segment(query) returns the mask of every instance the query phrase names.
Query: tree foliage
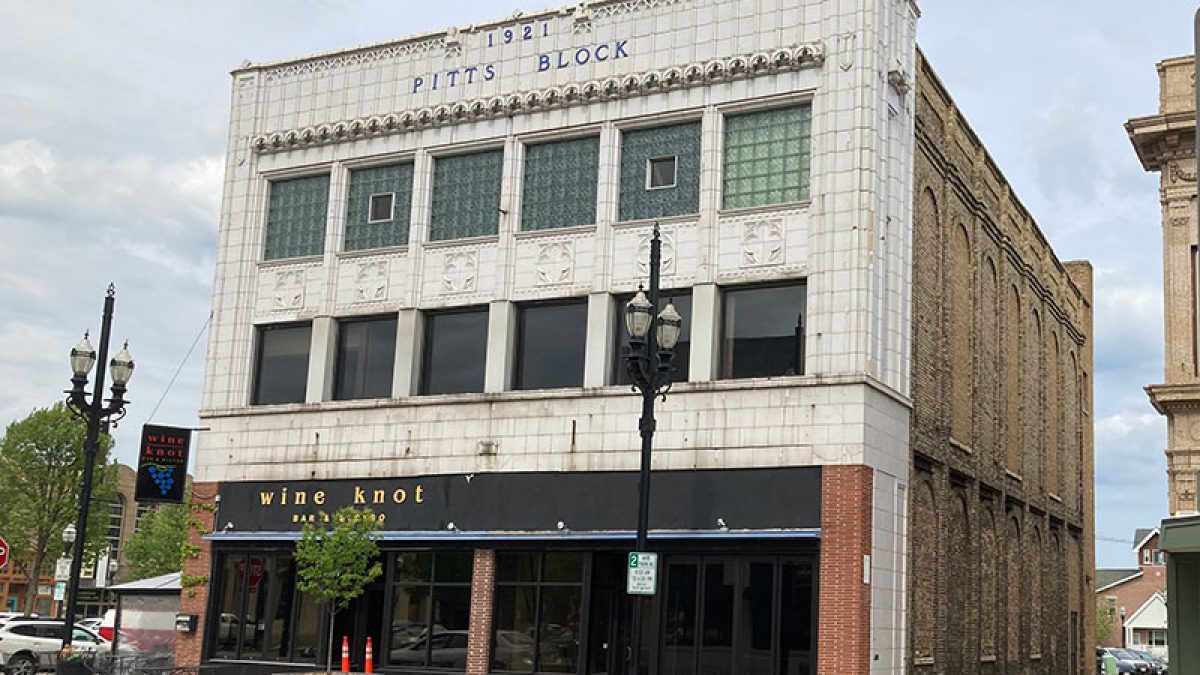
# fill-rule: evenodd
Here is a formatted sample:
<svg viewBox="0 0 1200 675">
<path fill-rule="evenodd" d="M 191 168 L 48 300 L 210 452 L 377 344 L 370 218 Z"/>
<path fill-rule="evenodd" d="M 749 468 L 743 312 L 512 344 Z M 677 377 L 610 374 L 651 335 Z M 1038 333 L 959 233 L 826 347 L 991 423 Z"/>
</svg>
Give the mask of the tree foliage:
<svg viewBox="0 0 1200 675">
<path fill-rule="evenodd" d="M 181 571 L 184 558 L 184 545 L 187 541 L 190 515 L 187 504 L 162 504 L 145 512 L 140 519 L 138 529 L 125 546 L 127 578 L 132 581 Z"/>
<path fill-rule="evenodd" d="M 50 561 L 63 553 L 62 531 L 78 517 L 81 480 L 85 461 L 83 448 L 87 425 L 61 402 L 50 407 L 36 410 L 24 419 L 9 424 L 0 442 L 0 533 L 8 542 L 18 567 L 26 576 L 26 611 L 30 611 L 36 592 L 38 578 L 51 570 Z M 102 433 L 96 461 L 85 552 L 93 557 L 104 548 L 109 512 L 108 504 L 116 495 L 116 470 L 107 462 L 112 439 Z"/>
<path fill-rule="evenodd" d="M 370 509 L 358 510 L 347 506 L 330 516 L 321 511 L 318 517 L 327 528 L 311 524 L 305 524 L 296 547 L 295 556 L 299 590 L 312 596 L 326 607 L 329 614 L 329 631 L 327 655 L 327 673 L 332 670 L 334 616 L 363 592 L 368 584 L 382 574 L 376 535 L 381 526 Z"/>
<path fill-rule="evenodd" d="M 1114 619 L 1112 611 L 1106 606 L 1099 606 L 1096 612 L 1096 639 L 1099 644 L 1108 644 L 1113 636 L 1114 630 Z"/>
</svg>

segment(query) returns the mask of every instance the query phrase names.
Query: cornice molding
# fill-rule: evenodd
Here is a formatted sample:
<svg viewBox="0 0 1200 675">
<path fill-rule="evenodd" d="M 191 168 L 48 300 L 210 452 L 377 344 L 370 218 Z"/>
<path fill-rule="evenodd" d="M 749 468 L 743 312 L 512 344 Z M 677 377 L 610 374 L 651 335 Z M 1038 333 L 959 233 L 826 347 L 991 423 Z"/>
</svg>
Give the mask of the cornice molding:
<svg viewBox="0 0 1200 675">
<path fill-rule="evenodd" d="M 480 120 L 526 114 L 708 85 L 719 82 L 753 78 L 781 72 L 820 67 L 825 61 L 825 46 L 817 41 L 774 50 L 694 62 L 689 64 L 519 92 L 478 98 L 383 114 L 379 114 L 256 135 L 249 140 L 256 153 L 262 154 L 334 144 L 473 122 Z"/>
</svg>

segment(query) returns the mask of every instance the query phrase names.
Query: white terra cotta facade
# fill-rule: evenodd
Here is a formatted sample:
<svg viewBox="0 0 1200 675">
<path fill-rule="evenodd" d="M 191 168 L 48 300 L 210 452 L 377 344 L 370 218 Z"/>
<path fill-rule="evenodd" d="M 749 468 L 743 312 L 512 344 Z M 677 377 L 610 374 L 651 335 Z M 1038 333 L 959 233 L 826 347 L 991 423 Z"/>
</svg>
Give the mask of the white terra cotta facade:
<svg viewBox="0 0 1200 675">
<path fill-rule="evenodd" d="M 663 287 L 692 289 L 691 373 L 658 405 L 655 470 L 863 464 L 874 471 L 872 552 L 862 576 L 871 588 L 871 672 L 903 672 L 905 492 L 908 476 L 912 168 L 915 3 L 893 0 L 626 0 L 595 2 L 276 63 L 246 64 L 235 70 L 212 320 L 197 452 L 198 483 L 313 480 L 507 472 L 633 471 L 639 466 L 638 399 L 626 386 L 609 386 L 618 309 L 611 295 L 629 292 L 645 280 L 650 220 L 618 221 L 618 172 L 622 130 L 682 120 L 702 122 L 699 211 L 658 220 L 664 239 Z M 748 209 L 722 209 L 723 124 L 727 114 L 790 103 L 811 103 L 811 199 Z M 718 380 L 722 287 L 788 279 L 808 280 L 803 376 Z M 527 142 L 594 132 L 601 138 L 595 224 L 562 229 L 519 232 L 523 155 Z M 514 308 L 518 302 L 586 296 L 588 333 L 582 388 L 512 392 Z M 433 157 L 473 148 L 504 149 L 499 229 L 495 236 L 429 241 Z M 423 310 L 490 305 L 485 393 L 417 396 Z M 350 169 L 401 159 L 415 164 L 408 245 L 345 253 L 345 197 Z M 382 314 L 398 316 L 393 398 L 331 401 L 338 319 Z M 265 262 L 264 231 L 270 182 L 318 172 L 331 175 L 323 254 Z M 307 394 L 304 403 L 251 406 L 257 330 L 261 325 L 312 322 Z"/>
</svg>

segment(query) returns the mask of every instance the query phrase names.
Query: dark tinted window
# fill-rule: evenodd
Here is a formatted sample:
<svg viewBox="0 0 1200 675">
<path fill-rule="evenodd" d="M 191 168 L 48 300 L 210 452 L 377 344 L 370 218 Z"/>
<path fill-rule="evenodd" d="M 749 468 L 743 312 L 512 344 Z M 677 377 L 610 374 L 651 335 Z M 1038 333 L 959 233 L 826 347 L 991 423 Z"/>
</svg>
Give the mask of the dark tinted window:
<svg viewBox="0 0 1200 675">
<path fill-rule="evenodd" d="M 39 627 L 36 625 L 20 625 L 18 626 L 14 626 L 9 629 L 9 632 L 19 635 L 30 637 L 40 637 Z"/>
<path fill-rule="evenodd" d="M 471 572 L 474 556 L 472 551 L 448 551 L 444 552 L 404 552 L 396 555 L 391 596 L 393 605 L 388 660 L 389 665 L 449 668 L 461 671 L 465 668 L 465 651 L 470 610 Z"/>
<path fill-rule="evenodd" d="M 727 290 L 723 296 L 724 310 L 721 373 L 722 378 L 746 378 L 803 374 L 804 327 L 806 308 L 806 287 L 804 283 L 783 286 L 753 287 Z"/>
<path fill-rule="evenodd" d="M 311 326 L 306 324 L 297 326 L 268 326 L 259 328 L 259 343 L 254 404 L 271 404 L 304 402 L 306 393 L 308 361 L 311 338 Z"/>
<path fill-rule="evenodd" d="M 582 641 L 579 631 L 583 604 L 583 553 L 511 553 L 498 555 L 492 662 L 493 671 L 577 673 Z"/>
<path fill-rule="evenodd" d="M 391 397 L 392 393 L 392 382 L 396 337 L 396 317 L 387 317 L 373 319 L 340 321 L 334 398 L 340 400 L 350 399 Z"/>
<path fill-rule="evenodd" d="M 586 337 L 587 303 L 577 302 L 523 306 L 519 308 L 518 345 L 515 384 L 515 389 L 529 389 L 577 387 L 582 385 Z"/>
<path fill-rule="evenodd" d="M 420 390 L 420 394 L 438 394 L 482 392 L 484 386 L 488 321 L 488 309 L 484 307 L 465 311 L 426 314 Z"/>
<path fill-rule="evenodd" d="M 672 301 L 684 321 L 673 353 L 671 378 L 674 383 L 688 380 L 690 357 L 691 304 L 691 296 L 687 293 L 678 294 L 664 291 L 660 293 L 659 310 L 666 307 L 668 299 Z M 631 382 L 624 358 L 624 348 L 628 345 L 629 337 L 625 321 L 625 307 L 633 295 L 625 295 L 616 297 L 616 342 L 613 363 L 612 383 L 620 385 L 627 385 Z"/>
</svg>

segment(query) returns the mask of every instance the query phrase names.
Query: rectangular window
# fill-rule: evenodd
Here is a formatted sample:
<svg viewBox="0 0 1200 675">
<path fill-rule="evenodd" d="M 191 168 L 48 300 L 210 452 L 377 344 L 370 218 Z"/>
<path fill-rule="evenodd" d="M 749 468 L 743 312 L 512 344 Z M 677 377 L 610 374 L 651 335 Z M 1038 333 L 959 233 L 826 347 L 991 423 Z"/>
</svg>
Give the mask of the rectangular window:
<svg viewBox="0 0 1200 675">
<path fill-rule="evenodd" d="M 726 290 L 723 295 L 723 332 L 720 376 L 727 379 L 765 377 L 804 374 L 804 331 L 806 312 L 806 284 L 802 282 L 787 285 L 748 287 Z"/>
<path fill-rule="evenodd" d="M 1167 646 L 1167 631 L 1165 630 L 1154 629 L 1150 631 L 1150 639 L 1149 643 L 1151 646 L 1162 647 Z"/>
<path fill-rule="evenodd" d="M 729 116 L 725 121 L 723 189 L 723 208 L 738 208 L 803 201 L 809 198 L 811 147 L 811 105 L 806 104 L 796 106 Z"/>
<path fill-rule="evenodd" d="M 404 552 L 396 555 L 393 570 L 392 603 L 392 619 L 387 662 L 391 666 L 445 668 L 461 671 L 465 669 L 469 622 L 473 553 L 469 551 L 455 552 Z"/>
<path fill-rule="evenodd" d="M 571 301 L 546 304 L 523 305 L 518 308 L 518 329 L 515 389 L 538 389 L 582 386 L 587 326 L 587 301 Z"/>
<path fill-rule="evenodd" d="M 521 230 L 528 231 L 592 224 L 596 218 L 599 145 L 599 137 L 589 137 L 526 146 L 524 177 L 522 192 Z"/>
<path fill-rule="evenodd" d="M 646 173 L 647 189 L 654 189 L 673 188 L 676 184 L 678 158 L 675 156 L 652 158 L 647 160 L 647 169 Z"/>
<path fill-rule="evenodd" d="M 1159 565 L 1165 564 L 1164 552 L 1160 549 L 1156 549 L 1154 552 L 1154 564 Z"/>
<path fill-rule="evenodd" d="M 318 255 L 323 252 L 330 179 L 328 175 L 271 181 L 265 237 L 264 259 L 269 260 Z"/>
<path fill-rule="evenodd" d="M 697 121 L 669 126 L 625 131 L 622 135 L 620 178 L 619 217 L 622 221 L 698 213 L 701 126 Z"/>
<path fill-rule="evenodd" d="M 393 370 L 396 341 L 397 319 L 393 316 L 339 321 L 334 398 L 338 400 L 373 398 L 386 398 L 392 395 Z"/>
<path fill-rule="evenodd" d="M 120 552 L 121 532 L 123 527 L 125 511 L 125 506 L 124 497 L 118 495 L 117 499 L 109 503 L 109 520 L 106 538 L 109 549 L 109 555 L 111 560 L 118 560 Z"/>
<path fill-rule="evenodd" d="M 253 404 L 260 405 L 304 402 L 306 395 L 309 353 L 311 341 L 311 324 L 302 325 L 264 326 L 259 328 L 259 340 Z"/>
<path fill-rule="evenodd" d="M 446 394 L 482 392 L 485 378 L 487 338 L 488 330 L 488 307 L 442 312 L 429 312 L 425 316 L 421 379 L 419 390 L 421 394 Z"/>
<path fill-rule="evenodd" d="M 503 150 L 492 150 L 472 154 L 436 158 L 434 162 L 434 175 L 430 239 L 436 241 L 490 235 L 498 233 Z"/>
<path fill-rule="evenodd" d="M 688 379 L 690 359 L 691 302 L 690 291 L 677 292 L 664 291 L 660 292 L 660 307 L 665 307 L 669 299 L 683 319 L 683 324 L 674 352 L 672 363 L 671 382 L 684 382 Z M 634 296 L 627 294 L 616 297 L 616 325 L 612 372 L 610 381 L 617 385 L 630 385 L 631 381 L 624 357 L 624 351 L 629 342 L 629 337 L 624 317 L 626 305 Z"/>
<path fill-rule="evenodd" d="M 222 554 L 212 589 L 218 593 L 215 605 L 218 611 L 207 624 L 209 652 L 212 658 L 227 659 L 315 662 L 316 658 L 316 629 L 318 617 L 315 604 L 296 588 L 296 572 L 294 560 L 289 554 L 268 552 Z"/>
<path fill-rule="evenodd" d="M 1152 563 L 1152 549 L 1143 549 L 1142 554 L 1142 562 L 1147 565 Z"/>
<path fill-rule="evenodd" d="M 551 672 L 574 673 L 578 670 L 582 640 L 580 633 L 583 604 L 584 554 L 571 552 L 549 553 L 533 553 L 499 552 L 497 556 L 497 575 L 494 617 L 492 666 L 494 670 L 514 672 Z"/>
<path fill-rule="evenodd" d="M 408 245 L 414 168 L 411 162 L 393 165 L 359 169 L 350 172 L 347 201 L 346 228 L 344 251 L 354 251 L 393 246 Z"/>
</svg>

